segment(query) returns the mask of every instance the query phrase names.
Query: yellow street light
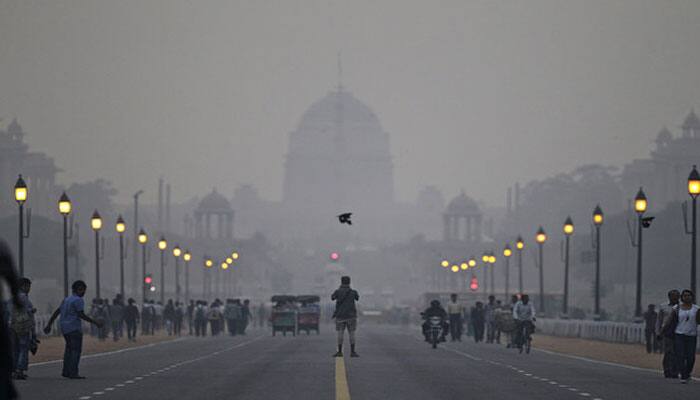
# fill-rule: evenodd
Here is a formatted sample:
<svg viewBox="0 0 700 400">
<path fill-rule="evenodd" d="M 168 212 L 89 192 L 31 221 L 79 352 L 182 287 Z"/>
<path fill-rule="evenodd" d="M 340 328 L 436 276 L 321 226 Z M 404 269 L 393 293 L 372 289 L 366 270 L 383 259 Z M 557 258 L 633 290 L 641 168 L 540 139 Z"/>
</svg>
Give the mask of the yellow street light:
<svg viewBox="0 0 700 400">
<path fill-rule="evenodd" d="M 595 225 L 599 226 L 603 224 L 604 220 L 604 215 L 600 205 L 596 205 L 596 206 L 593 212 L 593 221 Z"/>
<path fill-rule="evenodd" d="M 688 191 L 692 198 L 696 198 L 700 193 L 700 174 L 697 170 L 696 165 L 693 165 L 693 168 L 688 178 Z"/>
<path fill-rule="evenodd" d="M 541 244 L 545 243 L 547 239 L 547 236 L 543 228 L 540 226 L 537 231 L 536 236 L 536 241 Z"/>
<path fill-rule="evenodd" d="M 495 255 L 491 254 L 489 257 L 489 263 L 491 264 L 495 264 L 496 260 L 496 259 Z"/>
<path fill-rule="evenodd" d="M 509 245 L 510 244 L 506 244 L 504 248 L 503 253 L 504 257 L 508 258 L 512 256 L 512 251 Z"/>
<path fill-rule="evenodd" d="M 469 268 L 470 267 L 476 267 L 477 263 L 476 259 L 473 257 L 471 257 L 468 261 Z"/>
<path fill-rule="evenodd" d="M 138 240 L 140 244 L 146 244 L 148 241 L 148 237 L 144 229 L 141 229 L 139 232 L 138 236 Z"/>
<path fill-rule="evenodd" d="M 229 268 L 229 264 L 225 262 L 223 262 L 221 263 L 221 267 L 223 270 L 227 270 Z"/>
<path fill-rule="evenodd" d="M 647 198 L 641 187 L 640 188 L 635 198 L 635 210 L 638 214 L 642 214 L 646 211 L 648 207 L 648 203 Z"/>
<path fill-rule="evenodd" d="M 167 247 L 167 242 L 165 238 L 163 237 L 161 237 L 158 243 L 158 248 L 162 251 L 164 251 Z"/>
<path fill-rule="evenodd" d="M 468 263 L 464 262 L 460 265 L 461 270 L 467 270 L 469 267 Z"/>
<path fill-rule="evenodd" d="M 489 255 L 486 253 L 485 252 L 482 256 L 482 260 L 484 263 L 488 263 L 489 261 Z"/>
<path fill-rule="evenodd" d="M 18 204 L 22 204 L 27 201 L 28 195 L 28 189 L 26 184 L 22 177 L 22 175 L 20 174 L 14 188 L 15 198 Z"/>
<path fill-rule="evenodd" d="M 115 228 L 117 232 L 121 234 L 125 232 L 126 230 L 126 225 L 121 215 L 119 215 L 116 222 Z"/>
<path fill-rule="evenodd" d="M 72 205 L 70 200 L 65 192 L 64 191 L 60 198 L 58 203 L 59 213 L 65 216 L 69 215 L 72 211 Z"/>
<path fill-rule="evenodd" d="M 569 215 L 565 221 L 563 228 L 565 235 L 569 236 L 573 234 L 574 232 L 574 226 L 571 218 Z"/>
<path fill-rule="evenodd" d="M 450 265 L 449 261 L 445 260 L 444 259 L 441 263 L 441 266 L 445 268 L 449 267 Z"/>
<path fill-rule="evenodd" d="M 205 262 L 205 267 L 207 268 L 211 268 L 213 265 L 213 261 L 210 259 L 206 259 Z"/>
<path fill-rule="evenodd" d="M 91 221 L 91 226 L 94 231 L 99 231 L 102 227 L 102 219 L 100 215 L 97 210 L 95 210 L 92 216 Z"/>
<path fill-rule="evenodd" d="M 523 240 L 521 236 L 518 236 L 517 240 L 516 241 L 516 248 L 519 250 L 523 250 L 525 245 Z"/>
<path fill-rule="evenodd" d="M 233 260 L 238 260 L 239 256 L 240 256 L 238 252 L 234 251 L 231 255 L 231 258 L 235 259 Z"/>
<path fill-rule="evenodd" d="M 184 261 L 189 262 L 191 259 L 191 252 L 190 254 L 189 250 L 186 250 L 183 256 Z"/>
<path fill-rule="evenodd" d="M 173 249 L 173 256 L 176 257 L 180 257 L 182 253 L 182 251 L 179 246 L 180 245 L 175 245 L 175 247 Z"/>
<path fill-rule="evenodd" d="M 459 266 L 455 265 L 451 265 L 453 266 L 451 268 L 452 272 L 458 272 L 460 270 Z"/>
<path fill-rule="evenodd" d="M 233 259 L 230 257 L 229 256 L 226 260 L 226 263 L 230 265 L 231 264 L 233 263 Z"/>
</svg>

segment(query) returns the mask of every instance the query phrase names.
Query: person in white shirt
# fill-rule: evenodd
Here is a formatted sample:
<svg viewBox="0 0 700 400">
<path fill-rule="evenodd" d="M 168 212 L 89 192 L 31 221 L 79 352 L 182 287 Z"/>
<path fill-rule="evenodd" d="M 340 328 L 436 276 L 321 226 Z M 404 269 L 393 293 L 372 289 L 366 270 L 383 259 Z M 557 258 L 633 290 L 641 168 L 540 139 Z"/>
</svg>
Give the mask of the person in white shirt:
<svg viewBox="0 0 700 400">
<path fill-rule="evenodd" d="M 462 331 L 462 318 L 464 307 L 457 301 L 458 297 L 457 294 L 452 293 L 450 297 L 451 297 L 451 301 L 448 303 L 447 308 L 449 318 L 451 341 L 461 341 Z"/>
<path fill-rule="evenodd" d="M 700 314 L 698 305 L 694 304 L 694 293 L 688 289 L 681 291 L 681 303 L 674 309 L 676 322 L 675 333 L 675 347 L 676 357 L 681 376 L 681 383 L 687 383 L 694 368 L 698 329 L 698 324 L 700 324 Z"/>
<path fill-rule="evenodd" d="M 533 304 L 529 303 L 529 297 L 527 294 L 523 294 L 520 301 L 517 302 L 513 308 L 513 318 L 515 319 L 517 326 L 516 330 L 517 334 L 515 342 L 516 346 L 521 350 L 526 335 L 522 334 L 526 328 L 528 331 L 528 335 L 534 331 L 534 324 L 536 312 Z"/>
</svg>

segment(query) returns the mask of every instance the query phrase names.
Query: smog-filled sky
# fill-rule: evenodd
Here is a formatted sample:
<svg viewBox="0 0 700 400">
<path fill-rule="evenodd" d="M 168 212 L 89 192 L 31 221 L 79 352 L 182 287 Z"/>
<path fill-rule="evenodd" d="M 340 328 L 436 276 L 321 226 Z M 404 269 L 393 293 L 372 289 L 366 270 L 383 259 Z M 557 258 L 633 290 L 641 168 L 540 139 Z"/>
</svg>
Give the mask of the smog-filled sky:
<svg viewBox="0 0 700 400">
<path fill-rule="evenodd" d="M 216 187 L 229 196 L 238 184 L 253 183 L 265 198 L 279 199 L 289 131 L 294 130 L 304 110 L 338 84 L 337 53 L 342 52 L 342 85 L 374 110 L 391 138 L 398 199 L 412 201 L 421 186 L 434 183 L 450 197 L 463 188 L 475 198 L 503 205 L 508 184 L 542 177 L 592 162 L 620 165 L 646 155 L 659 129 L 666 124 L 674 133 L 691 107 L 700 107 L 700 1 L 440 1 L 187 1 L 175 0 L 91 1 L 0 1 L 0 116 L 4 125 L 16 116 L 29 135 L 25 138 L 34 150 L 46 151 L 65 172 L 59 176 L 63 184 L 103 177 L 113 182 L 123 202 L 137 189 L 146 188 L 152 202 L 156 180 L 161 174 L 172 183 L 175 200 Z"/>
</svg>

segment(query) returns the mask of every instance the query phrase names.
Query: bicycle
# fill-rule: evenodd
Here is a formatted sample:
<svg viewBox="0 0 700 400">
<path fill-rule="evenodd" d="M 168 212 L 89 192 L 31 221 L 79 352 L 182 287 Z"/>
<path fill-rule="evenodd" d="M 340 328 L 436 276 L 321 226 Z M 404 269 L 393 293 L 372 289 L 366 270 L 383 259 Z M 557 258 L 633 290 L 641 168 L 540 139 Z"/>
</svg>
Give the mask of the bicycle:
<svg viewBox="0 0 700 400">
<path fill-rule="evenodd" d="M 519 337 L 518 344 L 519 352 L 521 355 L 524 349 L 527 355 L 529 354 L 531 349 L 532 333 L 534 330 L 534 324 L 530 321 L 521 321 L 518 326 L 519 332 L 518 330 Z"/>
</svg>

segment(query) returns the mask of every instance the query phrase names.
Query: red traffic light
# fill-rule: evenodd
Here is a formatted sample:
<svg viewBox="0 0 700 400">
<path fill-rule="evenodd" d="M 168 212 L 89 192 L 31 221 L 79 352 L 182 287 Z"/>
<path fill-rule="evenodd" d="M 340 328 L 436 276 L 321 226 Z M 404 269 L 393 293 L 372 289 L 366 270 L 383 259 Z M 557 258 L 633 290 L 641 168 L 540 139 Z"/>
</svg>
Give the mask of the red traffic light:
<svg viewBox="0 0 700 400">
<path fill-rule="evenodd" d="M 333 261 L 338 261 L 340 257 L 339 253 L 335 252 L 332 252 L 330 255 L 330 259 Z"/>
<path fill-rule="evenodd" d="M 479 285 L 478 280 L 476 276 L 472 275 L 471 279 L 470 288 L 473 291 L 475 291 L 479 289 Z"/>
<path fill-rule="evenodd" d="M 149 275 L 144 278 L 144 283 L 148 285 L 150 285 L 153 281 L 152 277 Z"/>
</svg>

